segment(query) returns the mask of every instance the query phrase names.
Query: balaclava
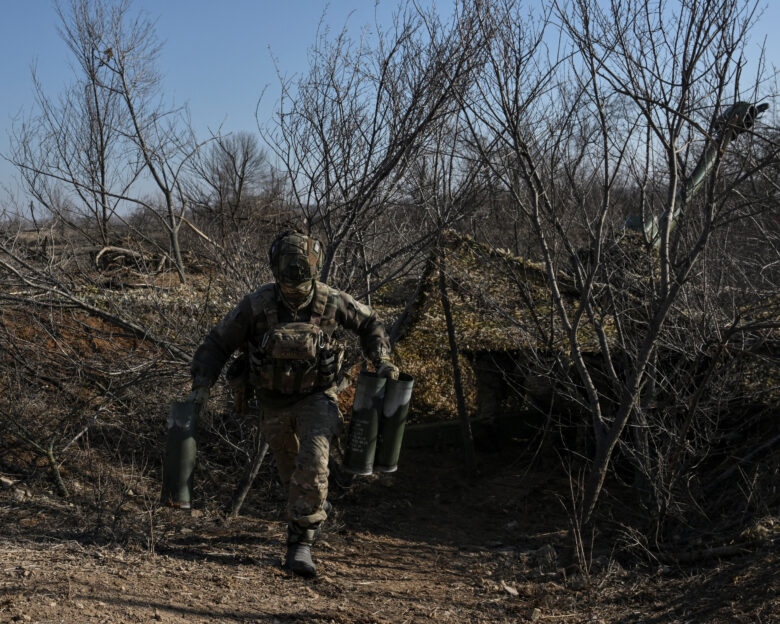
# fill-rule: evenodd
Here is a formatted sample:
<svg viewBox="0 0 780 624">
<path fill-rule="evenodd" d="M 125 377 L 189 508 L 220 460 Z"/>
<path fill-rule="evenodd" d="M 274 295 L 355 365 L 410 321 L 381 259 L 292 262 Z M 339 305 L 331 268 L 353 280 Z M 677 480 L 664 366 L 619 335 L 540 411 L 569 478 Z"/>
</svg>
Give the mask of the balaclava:
<svg viewBox="0 0 780 624">
<path fill-rule="evenodd" d="M 318 275 L 322 264 L 322 246 L 319 241 L 301 232 L 291 230 L 280 233 L 274 241 L 269 252 L 271 267 L 278 286 L 286 303 L 293 309 L 299 309 L 308 304 L 313 293 L 313 282 Z"/>
</svg>

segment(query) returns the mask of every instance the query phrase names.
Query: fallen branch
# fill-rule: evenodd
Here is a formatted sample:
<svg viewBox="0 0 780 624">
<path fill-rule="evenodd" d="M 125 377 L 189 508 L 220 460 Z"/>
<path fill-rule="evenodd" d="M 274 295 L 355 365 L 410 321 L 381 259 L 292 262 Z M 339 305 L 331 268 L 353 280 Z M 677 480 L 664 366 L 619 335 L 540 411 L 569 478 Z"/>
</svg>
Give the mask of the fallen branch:
<svg viewBox="0 0 780 624">
<path fill-rule="evenodd" d="M 752 551 L 747 544 L 735 544 L 729 545 L 719 546 L 684 552 L 666 555 L 662 554 L 660 560 L 672 563 L 683 563 L 690 564 L 715 558 L 735 556 L 741 554 L 746 554 Z"/>
<path fill-rule="evenodd" d="M 84 301 L 71 293 L 58 282 L 37 270 L 29 266 L 7 249 L 5 245 L 0 243 L 0 249 L 35 275 L 39 276 L 40 282 L 25 275 L 16 267 L 0 258 L 0 265 L 17 277 L 20 281 L 29 287 L 45 293 L 59 297 L 72 303 L 77 307 L 86 311 L 93 315 L 127 330 L 140 339 L 149 341 L 165 349 L 182 362 L 190 362 L 191 354 L 181 349 L 168 341 L 154 335 L 147 329 L 131 321 L 109 313 Z"/>
<path fill-rule="evenodd" d="M 62 456 L 66 450 L 87 432 L 92 425 L 96 422 L 98 418 L 101 413 L 108 410 L 103 406 L 101 406 L 90 419 L 87 423 L 76 436 L 71 439 L 60 451 L 60 456 Z M 59 467 L 61 467 L 64 460 L 61 460 L 58 464 Z"/>
<path fill-rule="evenodd" d="M 129 257 L 138 262 L 145 262 L 147 259 L 143 253 L 120 247 L 112 246 L 105 246 L 95 255 L 95 266 L 99 268 L 101 259 L 106 254 L 112 254 Z"/>
<path fill-rule="evenodd" d="M 234 496 L 228 516 L 228 520 L 236 518 L 239 514 L 245 499 L 259 471 L 260 467 L 269 448 L 269 444 L 264 440 L 259 432 L 256 433 L 256 446 L 252 457 L 250 461 L 247 465 L 241 480 Z"/>
</svg>

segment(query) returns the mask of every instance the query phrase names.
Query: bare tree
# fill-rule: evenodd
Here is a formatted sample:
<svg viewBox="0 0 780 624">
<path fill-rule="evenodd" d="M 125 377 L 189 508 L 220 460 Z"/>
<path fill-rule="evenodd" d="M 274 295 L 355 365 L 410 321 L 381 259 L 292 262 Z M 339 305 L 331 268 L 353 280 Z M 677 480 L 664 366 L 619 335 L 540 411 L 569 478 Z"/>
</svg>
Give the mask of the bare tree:
<svg viewBox="0 0 780 624">
<path fill-rule="evenodd" d="M 120 153 L 122 140 L 120 135 L 123 119 L 118 83 L 105 64 L 107 30 L 109 25 L 109 7 L 101 3 L 93 4 L 82 0 L 72 4 L 68 12 L 58 3 L 56 7 L 61 23 L 60 34 L 72 55 L 74 63 L 73 83 L 56 99 L 46 93 L 34 66 L 32 72 L 37 113 L 14 126 L 12 159 L 19 169 L 27 189 L 47 210 L 74 227 L 82 228 L 78 218 L 86 214 L 96 227 L 98 239 L 105 245 L 109 244 L 109 222 L 117 211 L 119 200 L 137 178 L 138 170 L 125 166 Z M 91 231 L 83 230 L 91 239 Z"/>
<path fill-rule="evenodd" d="M 272 175 L 265 153 L 260 147 L 258 136 L 245 131 L 217 137 L 207 150 L 202 151 L 192 160 L 191 167 L 194 174 L 191 184 L 195 187 L 190 190 L 192 209 L 202 226 L 218 230 L 223 241 L 229 231 L 233 231 L 246 224 L 254 207 L 261 195 L 269 191 Z"/>
<path fill-rule="evenodd" d="M 161 80 L 155 66 L 160 47 L 153 24 L 149 19 L 142 17 L 131 20 L 129 16 L 129 0 L 122 0 L 111 16 L 109 33 L 106 39 L 106 65 L 119 86 L 119 92 L 127 117 L 124 133 L 135 153 L 139 166 L 150 179 L 162 197 L 163 207 L 159 220 L 168 235 L 175 266 L 182 282 L 186 279 L 180 244 L 179 235 L 187 208 L 183 182 L 186 164 L 197 152 L 200 146 L 193 137 L 182 108 L 169 108 L 162 104 Z M 158 214 L 147 201 L 133 197 L 134 202 L 152 210 L 152 214 Z"/>
<path fill-rule="evenodd" d="M 167 107 L 163 102 L 161 78 L 156 67 L 160 47 L 153 21 L 143 16 L 132 16 L 130 0 L 73 0 L 68 11 L 58 7 L 62 35 L 77 61 L 76 82 L 57 103 L 51 100 L 35 77 L 39 115 L 16 126 L 13 139 L 11 159 L 20 171 L 28 189 L 43 206 L 72 223 L 69 213 L 87 213 L 95 217 L 103 241 L 107 242 L 107 221 L 132 207 L 149 211 L 167 234 L 173 262 L 181 280 L 186 278 L 179 237 L 187 207 L 184 185 L 185 166 L 200 147 L 193 137 L 184 107 Z"/>
<path fill-rule="evenodd" d="M 332 39 L 322 30 L 309 54 L 309 72 L 295 81 L 282 80 L 282 96 L 271 126 L 264 129 L 263 138 L 286 170 L 293 204 L 300 210 L 311 227 L 315 226 L 324 233 L 328 248 L 321 276 L 326 279 L 334 269 L 334 259 L 346 241 L 357 242 L 356 232 L 365 237 L 373 220 L 380 216 L 391 201 L 403 174 L 433 128 L 456 108 L 459 93 L 466 87 L 479 62 L 481 46 L 476 25 L 478 8 L 460 4 L 450 23 L 444 23 L 435 12 L 424 13 L 412 1 L 401 6 L 390 31 L 379 31 L 373 44 L 365 38 L 355 43 L 344 30 Z"/>
<path fill-rule="evenodd" d="M 522 14 L 519 3 L 492 3 L 482 24 L 494 33 L 486 70 L 464 102 L 475 142 L 490 166 L 497 184 L 508 194 L 544 261 L 554 317 L 550 318 L 549 331 L 563 336 L 565 357 L 572 363 L 571 393 L 580 395 L 591 417 L 595 443 L 583 511 L 587 519 L 597 503 L 615 449 L 620 444 L 651 488 L 657 517 L 668 503 L 668 481 L 662 473 L 691 430 L 669 426 L 669 409 L 660 408 L 661 401 L 681 401 L 699 414 L 700 404 L 692 399 L 710 377 L 693 378 L 686 351 L 703 352 L 695 337 L 722 345 L 729 326 L 745 331 L 751 326 L 721 315 L 709 317 L 703 308 L 689 305 L 694 292 L 703 292 L 697 269 L 715 233 L 729 222 L 748 216 L 740 196 L 749 180 L 777 163 L 777 150 L 753 124 L 760 109 L 746 105 L 728 108 L 738 100 L 758 101 L 760 80 L 744 80 L 744 49 L 755 14 L 755 3 L 735 2 L 678 3 L 673 7 L 650 1 L 615 3 L 606 8 L 582 1 L 553 3 L 536 18 Z M 646 233 L 647 242 L 622 233 L 627 190 L 632 188 Z M 740 144 L 747 155 L 739 167 L 721 167 L 729 143 L 742 131 L 750 136 Z M 577 306 L 567 306 L 563 295 L 570 274 L 579 294 Z M 563 43 L 553 55 L 545 43 L 556 38 Z M 753 207 L 761 212 L 776 204 L 776 197 Z M 586 353 L 588 344 L 597 345 L 598 361 Z M 655 430 L 675 443 L 659 443 Z M 750 145 L 763 143 L 762 155 Z M 712 362 L 710 351 L 701 361 Z"/>
</svg>

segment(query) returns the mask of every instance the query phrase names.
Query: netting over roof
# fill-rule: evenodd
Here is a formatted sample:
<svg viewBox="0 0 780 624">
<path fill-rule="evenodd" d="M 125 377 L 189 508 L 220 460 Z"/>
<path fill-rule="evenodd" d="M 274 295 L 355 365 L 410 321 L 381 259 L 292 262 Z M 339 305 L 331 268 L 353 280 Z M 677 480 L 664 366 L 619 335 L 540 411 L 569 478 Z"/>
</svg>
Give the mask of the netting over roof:
<svg viewBox="0 0 780 624">
<path fill-rule="evenodd" d="M 514 351 L 519 349 L 568 350 L 568 340 L 553 301 L 543 265 L 514 256 L 504 250 L 496 250 L 450 231 L 437 257 L 431 259 L 424 286 L 416 303 L 415 315 L 410 319 L 407 340 L 411 342 L 421 332 L 443 336 L 445 325 L 438 283 L 438 266 L 444 267 L 458 344 L 464 350 Z M 575 315 L 579 305 L 579 292 L 569 276 L 560 272 L 558 276 L 563 304 L 570 318 Z M 599 346 L 592 326 L 582 322 L 576 336 L 584 351 L 597 351 Z M 599 318 L 608 337 L 614 334 L 612 318 L 606 316 Z"/>
</svg>

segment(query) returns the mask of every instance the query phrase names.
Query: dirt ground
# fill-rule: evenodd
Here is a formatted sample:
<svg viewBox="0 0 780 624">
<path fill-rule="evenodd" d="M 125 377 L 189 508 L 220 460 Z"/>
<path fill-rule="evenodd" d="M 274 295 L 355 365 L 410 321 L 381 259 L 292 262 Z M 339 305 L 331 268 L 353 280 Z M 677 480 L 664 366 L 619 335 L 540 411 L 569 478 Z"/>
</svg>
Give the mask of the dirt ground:
<svg viewBox="0 0 780 624">
<path fill-rule="evenodd" d="M 346 491 L 333 492 L 334 511 L 314 552 L 320 574 L 313 580 L 294 579 L 280 568 L 285 543 L 281 488 L 267 474 L 249 496 L 241 517 L 226 525 L 215 507 L 197 510 L 191 515 L 171 510 L 150 512 L 149 505 L 131 501 L 123 512 L 135 517 L 136 537 L 121 544 L 100 541 L 83 520 L 86 510 L 50 495 L 7 483 L 0 495 L 0 621 L 53 623 L 186 622 L 323 622 L 348 623 L 457 622 L 578 622 L 707 623 L 780 621 L 780 559 L 770 545 L 739 549 L 723 558 L 712 557 L 690 568 L 646 562 L 629 564 L 620 554 L 619 541 L 600 535 L 590 563 L 590 577 L 584 577 L 572 555 L 570 529 L 559 496 L 565 485 L 546 473 L 525 474 L 523 464 L 512 459 L 515 450 L 483 457 L 481 476 L 471 481 L 460 476 L 458 452 L 452 450 L 404 452 L 398 474 L 363 478 Z"/>
</svg>

